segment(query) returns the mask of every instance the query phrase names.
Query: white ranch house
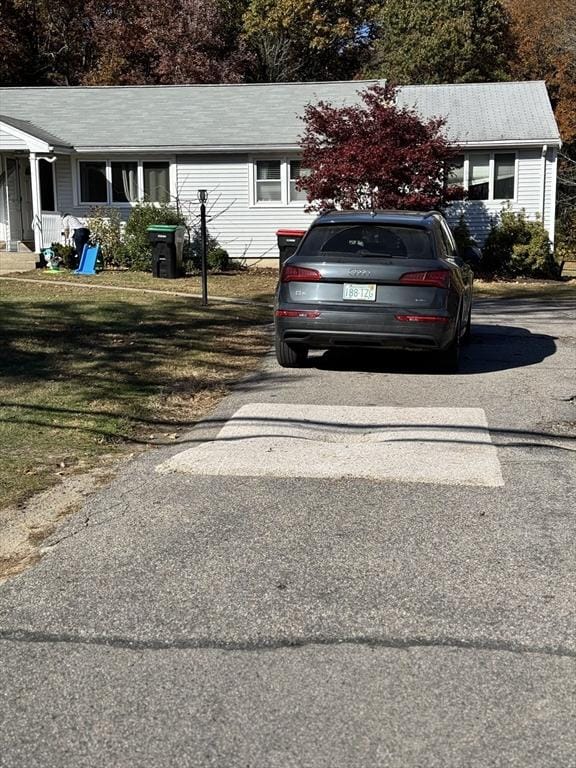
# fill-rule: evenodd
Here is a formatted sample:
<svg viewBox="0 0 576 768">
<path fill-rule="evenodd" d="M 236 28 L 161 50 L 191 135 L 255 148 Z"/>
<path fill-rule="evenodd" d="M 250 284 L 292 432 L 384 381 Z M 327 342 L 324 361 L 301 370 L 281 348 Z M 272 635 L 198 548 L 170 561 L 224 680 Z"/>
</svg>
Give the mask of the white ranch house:
<svg viewBox="0 0 576 768">
<path fill-rule="evenodd" d="M 300 119 L 306 105 L 321 100 L 342 104 L 358 101 L 358 91 L 378 81 L 312 83 L 115 87 L 0 88 L 0 250 L 15 252 L 36 251 L 61 239 L 63 214 L 86 218 L 93 207 L 104 205 L 118 208 L 125 219 L 137 200 L 176 201 L 193 211 L 200 187 L 209 190 L 210 231 L 233 258 L 271 265 L 277 256 L 275 231 L 280 228 L 306 228 L 313 216 L 304 212 L 303 196 L 294 186 L 301 171 L 297 141 L 304 127 Z M 468 201 L 454 205 L 448 215 L 456 220 L 462 211 L 480 243 L 504 204 L 542 218 L 553 241 L 558 149 L 562 143 L 543 81 L 402 87 L 398 100 L 415 107 L 423 117 L 446 116 L 448 138 L 463 148 L 462 161 L 457 174 L 468 191 Z"/>
</svg>

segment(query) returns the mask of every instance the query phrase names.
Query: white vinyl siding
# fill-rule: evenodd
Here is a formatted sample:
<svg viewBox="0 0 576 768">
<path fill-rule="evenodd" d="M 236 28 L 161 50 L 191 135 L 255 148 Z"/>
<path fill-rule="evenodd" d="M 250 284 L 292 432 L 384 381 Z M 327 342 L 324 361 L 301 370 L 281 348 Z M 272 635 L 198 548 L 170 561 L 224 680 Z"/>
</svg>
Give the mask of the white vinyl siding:
<svg viewBox="0 0 576 768">
<path fill-rule="evenodd" d="M 249 158 L 248 154 L 228 155 L 183 155 L 177 157 L 177 185 L 182 207 L 190 218 L 198 215 L 197 189 L 207 189 L 209 196 L 207 206 L 209 230 L 234 259 L 248 259 L 256 261 L 263 259 L 275 259 L 278 255 L 276 231 L 282 228 L 307 229 L 315 214 L 304 213 L 304 202 L 287 205 L 254 205 L 250 190 L 253 183 L 253 161 L 258 158 Z"/>
<path fill-rule="evenodd" d="M 173 198 L 177 191 L 181 207 L 192 223 L 199 212 L 197 189 L 208 189 L 208 226 L 210 231 L 228 251 L 232 258 L 257 260 L 277 259 L 276 231 L 281 228 L 306 229 L 316 214 L 304 213 L 305 201 L 284 204 L 254 205 L 252 188 L 254 160 L 259 159 L 256 154 L 201 154 L 179 155 L 175 161 Z M 523 207 L 531 218 L 542 214 L 544 165 L 541 148 L 517 150 L 516 199 L 510 203 L 511 210 L 520 211 Z M 501 201 L 467 201 L 452 204 L 447 213 L 450 223 L 457 223 L 459 215 L 463 212 L 473 234 L 482 244 L 493 221 L 497 220 L 505 203 Z M 75 205 L 72 190 L 77 161 L 66 156 L 59 156 L 54 165 L 56 177 L 58 210 L 62 213 L 70 213 L 85 219 L 95 205 Z M 553 196 L 556 168 L 556 150 L 549 149 L 546 160 L 545 223 L 551 236 L 553 231 Z M 119 205 L 119 211 L 124 220 L 130 215 L 130 205 Z M 262 155 L 263 160 L 270 156 Z"/>
<path fill-rule="evenodd" d="M 7 150 L 27 150 L 29 145 L 21 137 L 17 137 L 3 130 L 0 130 L 0 150 L 4 149 Z"/>
</svg>

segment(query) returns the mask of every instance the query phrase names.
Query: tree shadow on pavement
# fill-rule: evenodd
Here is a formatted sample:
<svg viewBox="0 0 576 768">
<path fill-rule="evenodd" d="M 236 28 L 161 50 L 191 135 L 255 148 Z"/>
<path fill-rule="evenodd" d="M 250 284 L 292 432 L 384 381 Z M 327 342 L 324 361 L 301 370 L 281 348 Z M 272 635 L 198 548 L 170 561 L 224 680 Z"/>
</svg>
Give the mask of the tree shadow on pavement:
<svg viewBox="0 0 576 768">
<path fill-rule="evenodd" d="M 458 376 L 492 372 L 517 368 L 538 364 L 555 353 L 556 349 L 555 337 L 546 334 L 532 333 L 525 328 L 488 324 L 473 324 L 472 335 L 468 343 L 463 344 Z M 319 356 L 312 355 L 307 365 L 323 370 L 392 373 L 401 374 L 446 374 L 441 371 L 437 353 L 371 349 L 357 350 L 330 350 Z"/>
</svg>

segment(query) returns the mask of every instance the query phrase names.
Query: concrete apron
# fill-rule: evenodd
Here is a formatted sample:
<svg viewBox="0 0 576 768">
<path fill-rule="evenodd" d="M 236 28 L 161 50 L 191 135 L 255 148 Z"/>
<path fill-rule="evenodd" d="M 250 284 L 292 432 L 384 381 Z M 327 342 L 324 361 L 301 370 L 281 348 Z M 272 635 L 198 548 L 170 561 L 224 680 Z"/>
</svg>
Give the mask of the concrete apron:
<svg viewBox="0 0 576 768">
<path fill-rule="evenodd" d="M 177 454 L 158 466 L 157 472 L 226 476 L 327 478 L 356 478 L 373 480 L 498 487 L 504 484 L 496 447 L 491 442 L 484 410 L 480 408 L 426 408 L 325 406 L 298 404 L 255 403 L 242 406 L 223 427 L 214 439 Z"/>
</svg>

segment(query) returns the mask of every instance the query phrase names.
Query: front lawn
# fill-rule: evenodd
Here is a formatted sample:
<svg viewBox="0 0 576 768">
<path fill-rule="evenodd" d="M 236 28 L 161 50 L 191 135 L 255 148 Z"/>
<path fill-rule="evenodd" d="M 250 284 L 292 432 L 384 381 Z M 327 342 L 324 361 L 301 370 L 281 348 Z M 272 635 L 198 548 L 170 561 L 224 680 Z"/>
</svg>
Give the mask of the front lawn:
<svg viewBox="0 0 576 768">
<path fill-rule="evenodd" d="M 88 283 L 98 286 L 109 286 L 129 288 L 150 289 L 161 291 L 195 294 L 201 294 L 201 279 L 199 275 L 175 279 L 154 278 L 150 273 L 106 270 L 93 276 L 77 276 L 66 270 L 54 273 L 50 273 L 43 270 L 35 270 L 13 276 L 55 282 L 75 282 Z M 244 271 L 208 275 L 208 290 L 209 298 L 219 296 L 268 303 L 272 302 L 274 290 L 278 279 L 278 269 L 252 269 Z"/>
<path fill-rule="evenodd" d="M 537 280 L 522 279 L 505 281 L 504 280 L 484 281 L 479 279 L 474 281 L 474 293 L 476 297 L 494 297 L 515 299 L 519 298 L 530 299 L 551 299 L 565 297 L 576 297 L 576 279 L 565 281 Z"/>
<path fill-rule="evenodd" d="M 255 368 L 271 342 L 266 326 L 271 320 L 271 311 L 264 307 L 215 304 L 204 310 L 198 300 L 141 293 L 86 289 L 55 284 L 48 286 L 2 280 L 0 286 L 1 345 L 0 372 L 0 508 L 15 503 L 57 482 L 61 476 L 97 465 L 101 458 L 134 450 L 135 446 L 171 442 L 191 426 L 225 394 L 230 384 Z"/>
<path fill-rule="evenodd" d="M 107 270 L 94 276 L 86 276 L 78 277 L 64 270 L 59 273 L 53 273 L 38 270 L 13 276 L 15 277 L 60 283 L 65 282 L 88 282 L 95 286 L 108 286 L 193 294 L 201 294 L 200 276 L 189 277 L 172 280 L 152 277 L 149 273 Z M 261 303 L 272 303 L 276 284 L 278 280 L 278 269 L 274 268 L 261 269 L 253 268 L 247 271 L 216 274 L 211 274 L 208 278 L 208 295 L 249 300 Z M 565 296 L 576 296 L 576 279 L 559 281 L 526 279 L 485 281 L 479 278 L 475 280 L 475 296 L 482 297 L 526 298 L 551 298 Z"/>
</svg>

